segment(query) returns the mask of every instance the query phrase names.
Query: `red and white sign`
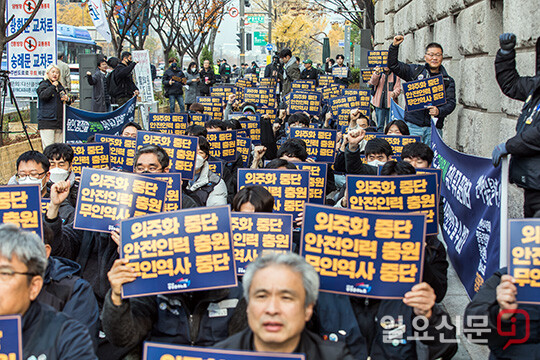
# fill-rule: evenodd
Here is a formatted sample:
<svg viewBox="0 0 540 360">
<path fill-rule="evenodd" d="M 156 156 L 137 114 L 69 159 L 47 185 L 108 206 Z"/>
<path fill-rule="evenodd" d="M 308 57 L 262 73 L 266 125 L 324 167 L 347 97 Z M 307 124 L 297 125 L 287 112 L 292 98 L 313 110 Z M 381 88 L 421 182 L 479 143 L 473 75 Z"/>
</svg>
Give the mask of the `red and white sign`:
<svg viewBox="0 0 540 360">
<path fill-rule="evenodd" d="M 238 16 L 239 14 L 239 12 L 237 8 L 233 7 L 229 9 L 229 15 L 234 18 Z"/>
</svg>

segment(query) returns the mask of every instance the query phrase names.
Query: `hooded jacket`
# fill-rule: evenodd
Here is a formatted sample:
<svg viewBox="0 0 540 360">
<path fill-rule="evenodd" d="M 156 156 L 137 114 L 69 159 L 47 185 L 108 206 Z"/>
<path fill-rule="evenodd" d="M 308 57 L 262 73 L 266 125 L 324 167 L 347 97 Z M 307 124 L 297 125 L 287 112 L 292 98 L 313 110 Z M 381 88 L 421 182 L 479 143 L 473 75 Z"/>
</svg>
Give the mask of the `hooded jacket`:
<svg viewBox="0 0 540 360">
<path fill-rule="evenodd" d="M 207 207 L 227 204 L 227 187 L 224 181 L 217 175 L 209 170 L 209 166 L 207 161 L 205 161 L 197 179 L 190 185 L 188 184 L 185 190 L 187 194 L 200 203 L 201 206 L 207 206 Z"/>
<path fill-rule="evenodd" d="M 398 54 L 399 46 L 390 45 L 388 56 L 388 66 L 393 73 L 405 82 L 417 80 L 439 75 L 443 75 L 443 80 L 446 98 L 446 103 L 437 107 L 439 111 L 438 119 L 436 123 L 436 128 L 442 129 L 444 124 L 444 119 L 453 112 L 456 106 L 455 87 L 455 83 L 453 78 L 449 76 L 445 68 L 441 65 L 437 74 L 431 74 L 427 64 L 406 64 L 398 61 Z M 431 117 L 428 109 L 417 111 L 405 112 L 404 121 L 423 127 L 431 127 Z"/>
<path fill-rule="evenodd" d="M 80 265 L 70 260 L 59 257 L 49 257 L 44 279 L 44 283 L 41 291 L 37 298 L 39 302 L 49 305 L 56 310 L 64 313 L 87 327 L 94 342 L 97 344 L 97 337 L 99 325 L 99 312 L 98 305 L 91 286 L 88 282 L 77 276 L 80 271 Z"/>
<path fill-rule="evenodd" d="M 516 69 L 515 50 L 505 55 L 499 50 L 496 56 L 495 63 L 496 79 L 503 93 L 510 98 L 523 101 L 524 105 L 518 118 L 516 128 L 516 135 L 506 142 L 506 149 L 512 156 L 510 162 L 510 181 L 523 188 L 527 189 L 540 190 L 540 37 L 537 43 L 537 57 L 536 62 L 537 68 L 536 77 L 519 76 Z"/>
<path fill-rule="evenodd" d="M 30 359 L 69 360 L 75 359 L 82 360 L 97 360 L 94 350 L 92 346 L 92 342 L 87 329 L 77 321 L 69 318 L 66 314 L 56 311 L 47 305 L 34 301 L 30 306 L 22 318 L 22 331 L 23 359 Z"/>
</svg>

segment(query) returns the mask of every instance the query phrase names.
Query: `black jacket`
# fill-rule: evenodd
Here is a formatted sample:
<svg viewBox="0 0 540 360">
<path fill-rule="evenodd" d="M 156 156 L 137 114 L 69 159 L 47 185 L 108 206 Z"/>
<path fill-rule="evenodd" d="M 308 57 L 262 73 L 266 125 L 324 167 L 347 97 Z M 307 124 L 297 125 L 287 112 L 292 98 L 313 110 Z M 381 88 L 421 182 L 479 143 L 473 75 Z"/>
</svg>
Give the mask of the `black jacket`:
<svg viewBox="0 0 540 360">
<path fill-rule="evenodd" d="M 110 80 L 110 84 L 109 93 L 115 99 L 128 97 L 129 98 L 133 97 L 134 93 L 138 89 L 133 80 L 132 72 L 137 63 L 132 61 L 128 66 L 123 63 L 121 61 L 109 76 L 112 76 Z"/>
<path fill-rule="evenodd" d="M 425 78 L 433 76 L 443 75 L 443 79 L 446 99 L 446 103 L 437 107 L 439 110 L 438 120 L 435 127 L 442 130 L 444 123 L 444 119 L 453 112 L 456 106 L 455 87 L 454 79 L 450 77 L 445 69 L 441 64 L 439 73 L 431 75 L 428 64 L 406 64 L 398 61 L 398 46 L 390 45 L 388 56 L 388 66 L 393 73 L 404 81 L 411 81 Z M 409 112 L 406 111 L 404 117 L 405 121 L 409 122 L 422 127 L 431 127 L 431 117 L 428 109 Z"/>
<path fill-rule="evenodd" d="M 209 96 L 210 94 L 210 88 L 215 82 L 215 75 L 212 67 L 210 66 L 206 71 L 203 67 L 200 71 L 200 78 L 201 78 L 199 86 L 200 86 L 200 90 L 201 96 Z M 211 82 L 208 84 L 205 83 L 205 77 L 206 78 Z"/>
<path fill-rule="evenodd" d="M 346 346 L 341 343 L 337 343 L 330 341 L 324 341 L 317 335 L 307 330 L 304 330 L 301 335 L 300 343 L 299 344 L 293 353 L 304 353 L 306 360 L 354 360 Z M 221 342 L 218 343 L 213 347 L 221 349 L 240 350 L 255 351 L 253 344 L 253 333 L 249 328 Z"/>
<path fill-rule="evenodd" d="M 343 78 L 339 77 L 334 77 L 334 83 L 344 85 L 347 87 L 352 81 L 352 74 L 350 68 L 348 68 L 347 75 L 348 76 Z M 332 68 L 332 69 L 340 67 L 338 64 L 335 64 Z M 344 63 L 341 67 L 346 67 L 346 65 Z"/>
<path fill-rule="evenodd" d="M 495 61 L 496 79 L 503 93 L 510 98 L 523 101 L 524 104 L 516 126 L 516 135 L 506 142 L 506 149 L 512 155 L 510 163 L 510 180 L 522 188 L 540 190 L 540 73 L 533 77 L 519 76 L 516 69 L 515 50 L 507 54 L 502 54 L 499 49 Z"/>
<path fill-rule="evenodd" d="M 176 81 L 173 80 L 173 84 L 171 86 L 169 83 L 173 76 L 181 78 L 185 78 L 185 76 L 181 69 L 177 66 L 173 70 L 172 66 L 167 69 L 163 75 L 163 79 L 162 81 L 164 88 L 165 92 L 165 96 L 175 95 L 175 96 L 179 95 L 183 95 L 183 86 L 182 82 Z"/>
<path fill-rule="evenodd" d="M 500 283 L 502 275 L 507 274 L 507 268 L 503 268 L 499 270 L 485 282 L 466 308 L 463 320 L 464 332 L 476 342 L 485 341 L 481 344 L 487 344 L 491 352 L 489 360 L 530 359 L 540 359 L 540 306 L 531 304 L 519 304 L 518 309 L 525 310 L 528 314 L 530 319 L 529 324 L 529 334 L 526 334 L 526 321 L 522 314 L 516 314 L 514 317 L 517 322 L 507 321 L 501 321 L 501 331 L 513 331 L 515 335 L 508 337 L 499 335 L 497 327 L 497 317 L 500 309 L 496 298 L 496 288 Z M 503 350 L 509 339 L 525 339 L 528 335 L 528 339 L 525 343 L 519 344 L 512 344 Z M 488 315 L 488 321 L 487 326 L 482 326 L 478 319 Z"/>
<path fill-rule="evenodd" d="M 59 360 L 70 360 L 74 359 L 85 360 L 92 360 L 97 359 L 93 348 L 91 339 L 86 328 L 78 322 L 70 318 L 63 313 L 56 312 L 54 309 L 47 305 L 34 301 L 26 312 L 22 318 L 22 332 L 23 358 L 28 359 L 31 357 L 40 359 Z"/>
<path fill-rule="evenodd" d="M 93 340 L 97 345 L 97 339 L 99 324 L 99 309 L 92 288 L 88 282 L 79 277 L 80 267 L 77 263 L 64 258 L 51 256 L 48 260 L 43 286 L 41 291 L 37 298 L 39 302 L 52 306 L 56 310 L 64 313 L 87 327 Z"/>
<path fill-rule="evenodd" d="M 316 80 L 316 86 L 318 86 L 318 72 L 316 68 L 312 67 L 308 70 L 306 67 L 301 73 L 301 75 L 300 79 L 307 79 Z"/>
<path fill-rule="evenodd" d="M 60 92 L 66 91 L 59 81 L 58 86 L 54 86 L 50 80 L 42 80 L 37 88 L 38 100 L 38 112 L 37 116 L 38 122 L 38 129 L 63 129 L 63 101 L 62 103 Z"/>
<path fill-rule="evenodd" d="M 241 286 L 236 288 L 182 293 L 134 298 L 123 301 L 121 306 L 116 306 L 112 303 L 110 292 L 106 296 L 102 314 L 102 325 L 105 333 L 110 342 L 117 346 L 128 347 L 136 346 L 144 340 L 174 344 L 200 346 L 211 346 L 238 331 L 243 329 L 248 325 L 243 321 L 236 323 L 233 319 L 244 318 L 245 308 L 237 310 L 242 294 Z"/>
</svg>

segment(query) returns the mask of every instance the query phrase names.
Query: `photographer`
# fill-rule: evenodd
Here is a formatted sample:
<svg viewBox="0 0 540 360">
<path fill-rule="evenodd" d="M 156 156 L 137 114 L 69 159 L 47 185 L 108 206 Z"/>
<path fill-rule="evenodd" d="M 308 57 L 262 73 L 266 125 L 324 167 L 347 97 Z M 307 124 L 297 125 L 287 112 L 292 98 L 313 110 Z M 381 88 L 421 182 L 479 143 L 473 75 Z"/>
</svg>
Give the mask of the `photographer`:
<svg viewBox="0 0 540 360">
<path fill-rule="evenodd" d="M 59 81 L 60 74 L 60 70 L 56 65 L 52 64 L 47 67 L 44 79 L 40 83 L 37 90 L 38 98 L 38 130 L 39 128 L 43 149 L 51 144 L 63 142 L 63 121 L 64 103 L 70 103 L 70 97 L 65 89 Z"/>
<path fill-rule="evenodd" d="M 266 78 L 274 78 L 277 76 L 280 67 L 279 58 L 277 54 L 272 57 L 272 63 L 269 65 L 265 67 L 265 71 L 264 76 Z"/>
</svg>

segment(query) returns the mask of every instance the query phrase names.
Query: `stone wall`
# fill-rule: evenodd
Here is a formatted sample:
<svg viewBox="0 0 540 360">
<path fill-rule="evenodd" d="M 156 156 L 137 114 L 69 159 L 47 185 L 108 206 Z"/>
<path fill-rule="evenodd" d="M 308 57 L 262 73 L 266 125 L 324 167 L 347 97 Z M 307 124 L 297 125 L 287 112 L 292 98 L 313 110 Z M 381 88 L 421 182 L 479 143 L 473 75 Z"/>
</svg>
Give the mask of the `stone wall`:
<svg viewBox="0 0 540 360">
<path fill-rule="evenodd" d="M 444 49 L 444 66 L 456 82 L 457 107 L 453 114 L 445 120 L 444 139 L 447 144 L 460 151 L 479 156 L 490 157 L 495 145 L 506 140 L 514 135 L 516 122 L 522 103 L 508 98 L 500 91 L 495 79 L 494 58 L 498 48 L 498 36 L 505 32 L 514 32 L 517 37 L 517 67 L 520 75 L 535 75 L 534 44 L 540 33 L 538 26 L 540 11 L 537 0 L 375 0 L 375 49 L 387 49 L 396 34 L 404 35 L 404 41 L 400 47 L 399 60 L 409 63 L 423 63 L 425 45 L 433 41 L 440 43 Z M 522 199 L 521 190 L 514 186 L 510 186 L 509 198 L 510 202 L 509 217 L 513 218 L 522 217 Z"/>
</svg>

